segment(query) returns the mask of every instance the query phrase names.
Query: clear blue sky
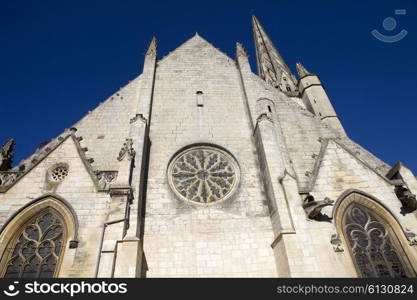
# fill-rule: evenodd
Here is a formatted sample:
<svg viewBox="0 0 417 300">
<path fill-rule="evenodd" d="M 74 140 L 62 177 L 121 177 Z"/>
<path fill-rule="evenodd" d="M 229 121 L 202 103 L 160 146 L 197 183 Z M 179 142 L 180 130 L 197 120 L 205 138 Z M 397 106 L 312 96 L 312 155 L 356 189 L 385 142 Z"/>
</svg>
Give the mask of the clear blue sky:
<svg viewBox="0 0 417 300">
<path fill-rule="evenodd" d="M 16 141 L 15 163 L 33 152 L 41 142 L 57 136 L 76 122 L 105 99 L 141 72 L 144 52 L 152 36 L 157 35 L 159 46 L 159 57 L 163 57 L 197 32 L 234 59 L 235 41 L 241 41 L 251 56 L 252 69 L 256 70 L 251 27 L 251 13 L 255 14 L 268 32 L 289 66 L 294 70 L 296 61 L 302 61 L 306 67 L 320 76 L 335 107 L 350 137 L 391 165 L 400 160 L 417 173 L 417 55 L 417 1 L 292 1 L 288 0 L 254 1 L 120 1 L 23 1 L 0 1 L 0 119 L 0 144 L 13 137 Z M 395 43 L 384 43 L 371 36 L 372 29 L 377 29 L 384 35 L 395 35 L 403 29 L 409 33 L 403 40 Z M 393 17 L 397 22 L 396 28 L 390 31 L 384 28 L 382 22 L 386 17 Z M 406 15 L 395 15 L 394 9 L 406 9 Z"/>
</svg>

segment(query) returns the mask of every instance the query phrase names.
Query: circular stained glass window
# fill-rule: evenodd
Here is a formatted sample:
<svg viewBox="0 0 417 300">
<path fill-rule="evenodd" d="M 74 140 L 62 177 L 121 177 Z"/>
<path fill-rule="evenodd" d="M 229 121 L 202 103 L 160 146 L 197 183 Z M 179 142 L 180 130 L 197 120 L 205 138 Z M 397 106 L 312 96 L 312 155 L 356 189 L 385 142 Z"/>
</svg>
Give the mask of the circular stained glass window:
<svg viewBox="0 0 417 300">
<path fill-rule="evenodd" d="M 178 154 L 172 159 L 168 169 L 168 177 L 170 185 L 173 190 L 180 198 L 197 203 L 211 203 L 223 200 L 231 196 L 238 184 L 240 174 L 238 165 L 235 159 L 225 151 L 212 146 L 198 146 L 184 150 Z"/>
</svg>

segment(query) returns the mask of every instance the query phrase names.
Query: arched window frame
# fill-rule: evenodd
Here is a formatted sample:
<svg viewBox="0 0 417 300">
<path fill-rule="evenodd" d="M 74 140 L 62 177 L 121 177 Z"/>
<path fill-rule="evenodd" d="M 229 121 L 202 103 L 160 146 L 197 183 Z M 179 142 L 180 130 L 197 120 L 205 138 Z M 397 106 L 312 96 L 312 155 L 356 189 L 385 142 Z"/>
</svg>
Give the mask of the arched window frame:
<svg viewBox="0 0 417 300">
<path fill-rule="evenodd" d="M 344 246 L 348 251 L 351 262 L 357 275 L 361 276 L 357 267 L 356 262 L 353 256 L 349 240 L 346 236 L 344 228 L 344 217 L 352 205 L 356 204 L 364 208 L 372 213 L 376 217 L 383 222 L 388 233 L 392 239 L 391 240 L 399 254 L 403 256 L 401 259 L 408 277 L 415 277 L 417 268 L 417 255 L 416 250 L 409 245 L 405 232 L 400 223 L 393 213 L 381 202 L 376 198 L 362 191 L 352 189 L 344 192 L 336 201 L 333 210 L 333 218 L 335 226 Z"/>
<path fill-rule="evenodd" d="M 53 277 L 61 277 L 62 270 L 70 263 L 67 257 L 68 252 L 74 245 L 78 244 L 78 239 L 77 235 L 78 227 L 78 221 L 74 212 L 74 211 L 67 201 L 56 195 L 52 194 L 48 194 L 32 201 L 12 215 L 1 228 L 0 233 L 0 278 L 4 277 L 7 267 L 7 263 L 10 256 L 7 248 L 14 244 L 19 237 L 25 226 L 29 221 L 43 212 L 48 209 L 54 210 L 62 220 L 66 235 L 62 241 L 62 249 L 58 259 Z"/>
</svg>

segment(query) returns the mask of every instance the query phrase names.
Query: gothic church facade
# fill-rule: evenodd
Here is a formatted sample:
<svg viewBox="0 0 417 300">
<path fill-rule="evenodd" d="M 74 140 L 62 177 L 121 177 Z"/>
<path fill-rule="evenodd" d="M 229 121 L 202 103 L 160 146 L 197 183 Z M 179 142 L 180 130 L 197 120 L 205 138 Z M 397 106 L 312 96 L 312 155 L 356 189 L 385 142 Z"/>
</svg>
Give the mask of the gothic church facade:
<svg viewBox="0 0 417 300">
<path fill-rule="evenodd" d="M 253 17 L 258 76 L 251 71 L 247 54 L 241 44 L 236 44 L 236 58 L 230 58 L 197 34 L 162 59 L 157 59 L 157 41 L 152 40 L 145 56 L 143 72 L 62 134 L 41 146 L 30 156 L 15 166 L 10 165 L 15 141 L 11 140 L 1 148 L 0 164 L 0 277 L 13 277 L 415 277 L 417 269 L 417 232 L 416 207 L 417 179 L 404 164 L 388 165 L 351 140 L 347 135 L 318 76 L 297 63 L 298 77 L 294 76 L 257 19 Z"/>
</svg>

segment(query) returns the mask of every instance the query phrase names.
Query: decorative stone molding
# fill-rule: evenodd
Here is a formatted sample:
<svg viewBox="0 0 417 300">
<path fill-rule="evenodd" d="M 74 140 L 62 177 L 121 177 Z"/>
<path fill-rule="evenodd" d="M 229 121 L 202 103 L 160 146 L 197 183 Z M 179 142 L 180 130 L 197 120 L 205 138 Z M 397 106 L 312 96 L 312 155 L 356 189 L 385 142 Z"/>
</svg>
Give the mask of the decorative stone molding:
<svg viewBox="0 0 417 300">
<path fill-rule="evenodd" d="M 341 239 L 340 238 L 338 234 L 332 234 L 330 242 L 332 245 L 335 253 L 336 252 L 343 252 L 344 250 Z"/>
<path fill-rule="evenodd" d="M 268 121 L 272 123 L 273 123 L 273 119 L 267 114 L 265 113 L 263 113 L 259 115 L 257 119 L 257 123 L 259 123 L 263 121 Z"/>
<path fill-rule="evenodd" d="M 131 118 L 130 120 L 130 124 L 131 124 L 137 121 L 138 120 L 142 121 L 145 125 L 147 122 L 147 121 L 145 117 L 144 118 L 143 114 L 136 114 L 135 117 Z"/>
<path fill-rule="evenodd" d="M 6 171 L 10 169 L 11 169 L 11 165 L 13 156 L 13 151 L 15 143 L 16 142 L 12 139 L 10 139 L 10 140 L 6 142 L 4 146 L 0 149 L 0 171 Z"/>
<path fill-rule="evenodd" d="M 119 153 L 119 155 L 117 158 L 118 161 L 121 161 L 126 157 L 126 155 L 128 160 L 132 160 L 135 156 L 136 153 L 134 149 L 133 148 L 133 141 L 131 138 L 127 138 L 125 143 L 124 143 L 122 148 Z"/>
<path fill-rule="evenodd" d="M 15 182 L 22 173 L 23 172 L 11 171 L 2 171 L 4 172 L 0 172 L 0 187 L 10 185 Z"/>
<path fill-rule="evenodd" d="M 108 189 L 109 186 L 111 182 L 115 181 L 115 180 L 117 177 L 118 172 L 116 171 L 96 171 L 95 173 L 97 177 L 99 185 L 104 189 Z"/>
<path fill-rule="evenodd" d="M 332 205 L 335 202 L 327 197 L 324 198 L 324 200 L 318 201 L 315 200 L 314 196 L 310 195 L 308 195 L 305 199 L 303 204 L 303 208 L 305 211 L 309 219 L 317 219 L 321 213 L 321 211 L 324 207 Z"/>
<path fill-rule="evenodd" d="M 416 246 L 417 244 L 417 235 L 409 229 L 405 228 L 405 234 L 406 236 L 410 246 Z"/>
</svg>

